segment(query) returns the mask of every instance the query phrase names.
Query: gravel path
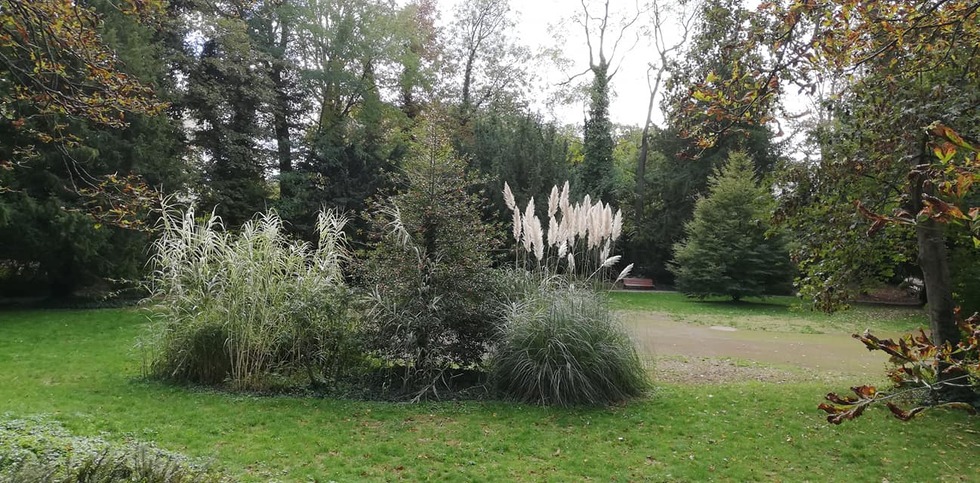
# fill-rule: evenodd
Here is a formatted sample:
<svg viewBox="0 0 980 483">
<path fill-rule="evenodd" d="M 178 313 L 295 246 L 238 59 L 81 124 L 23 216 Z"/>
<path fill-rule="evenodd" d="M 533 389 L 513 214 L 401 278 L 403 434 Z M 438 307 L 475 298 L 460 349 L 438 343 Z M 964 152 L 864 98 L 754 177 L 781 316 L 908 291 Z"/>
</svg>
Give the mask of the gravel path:
<svg viewBox="0 0 980 483">
<path fill-rule="evenodd" d="M 887 363 L 887 356 L 881 352 L 870 352 L 848 334 L 816 334 L 739 330 L 722 326 L 699 326 L 676 321 L 669 314 L 652 312 L 628 312 L 623 314 L 628 327 L 633 331 L 641 355 L 654 361 L 654 372 L 658 380 L 681 382 L 699 381 L 712 383 L 754 380 L 769 382 L 782 382 L 816 380 L 848 380 L 856 382 L 881 378 Z"/>
</svg>

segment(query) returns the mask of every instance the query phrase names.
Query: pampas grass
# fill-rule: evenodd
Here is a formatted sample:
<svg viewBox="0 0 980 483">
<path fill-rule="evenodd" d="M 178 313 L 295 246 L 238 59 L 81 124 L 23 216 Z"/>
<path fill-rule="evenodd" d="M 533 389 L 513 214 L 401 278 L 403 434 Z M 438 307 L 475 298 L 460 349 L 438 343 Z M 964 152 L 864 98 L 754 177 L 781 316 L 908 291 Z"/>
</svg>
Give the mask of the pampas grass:
<svg viewBox="0 0 980 483">
<path fill-rule="evenodd" d="M 549 195 L 546 215 L 548 222 L 546 232 L 540 219 L 535 215 L 534 198 L 530 199 L 522 212 L 508 184 L 504 185 L 504 201 L 513 214 L 512 229 L 517 251 L 516 264 L 543 270 L 546 273 L 559 273 L 591 279 L 603 277 L 604 272 L 620 261 L 618 256 L 610 257 L 616 241 L 622 236 L 623 217 L 620 210 L 613 211 L 611 206 L 599 200 L 593 201 L 588 194 L 579 204 L 570 202 L 569 184 L 566 180 L 560 191 L 557 185 L 553 187 Z M 632 267 L 631 263 L 614 280 L 619 281 L 630 273 Z"/>
<path fill-rule="evenodd" d="M 585 288 L 573 288 L 550 277 L 528 292 L 520 301 L 510 304 L 505 323 L 501 328 L 495 352 L 492 357 L 492 376 L 498 389 L 507 396 L 522 402 L 556 406 L 599 405 L 620 401 L 642 394 L 648 386 L 646 371 L 627 332 L 607 305 L 604 294 Z"/>
</svg>

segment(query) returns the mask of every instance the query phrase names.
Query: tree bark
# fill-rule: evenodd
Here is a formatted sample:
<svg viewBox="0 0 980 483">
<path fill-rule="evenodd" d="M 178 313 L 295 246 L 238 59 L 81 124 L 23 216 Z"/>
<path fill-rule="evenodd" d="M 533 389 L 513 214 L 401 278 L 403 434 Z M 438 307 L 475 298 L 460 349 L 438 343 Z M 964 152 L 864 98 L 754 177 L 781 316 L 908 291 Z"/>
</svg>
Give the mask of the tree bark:
<svg viewBox="0 0 980 483">
<path fill-rule="evenodd" d="M 917 224 L 916 233 L 918 248 L 918 262 L 922 270 L 926 293 L 928 294 L 928 311 L 933 341 L 937 344 L 949 343 L 955 346 L 960 340 L 960 334 L 954 316 L 955 307 L 952 295 L 952 284 L 944 235 L 945 227 L 941 224 L 931 219 Z"/>
<path fill-rule="evenodd" d="M 945 240 L 945 226 L 930 218 L 915 224 L 918 253 L 918 262 L 923 274 L 923 280 L 928 299 L 928 311 L 933 342 L 938 345 L 948 343 L 955 346 L 960 340 L 959 330 L 955 318 L 955 307 L 952 295 L 952 283 Z M 917 214 L 924 208 L 923 195 L 932 190 L 926 185 L 924 175 L 916 173 L 912 176 L 909 202 L 912 213 Z M 928 155 L 926 138 L 920 144 L 919 154 L 914 158 L 913 163 L 923 163 Z"/>
<path fill-rule="evenodd" d="M 651 91 L 648 106 L 646 120 L 642 131 L 640 148 L 637 161 L 636 172 L 636 187 L 634 211 L 634 225 L 635 229 L 639 229 L 642 223 L 645 200 L 645 169 L 648 158 L 649 146 L 649 130 L 651 123 L 652 111 L 655 101 L 656 91 Z"/>
<path fill-rule="evenodd" d="M 955 306 L 952 295 L 952 284 L 945 238 L 945 225 L 931 218 L 916 223 L 916 235 L 918 250 L 918 263 L 923 273 L 923 279 L 928 300 L 927 304 L 932 342 L 938 346 L 948 344 L 954 347 L 962 340 L 955 316 Z M 932 396 L 936 398 L 936 402 L 966 402 L 976 406 L 980 399 L 980 395 L 971 388 L 958 384 L 938 385 Z M 910 204 L 913 209 L 912 213 L 919 213 L 924 206 L 922 194 L 932 194 L 932 188 L 927 184 L 924 174 L 912 171 Z M 938 378 L 940 382 L 951 377 L 945 369 L 949 367 L 948 363 L 940 362 L 938 368 Z M 927 145 L 925 139 L 921 143 L 920 153 L 915 159 L 923 163 L 927 155 Z"/>
</svg>

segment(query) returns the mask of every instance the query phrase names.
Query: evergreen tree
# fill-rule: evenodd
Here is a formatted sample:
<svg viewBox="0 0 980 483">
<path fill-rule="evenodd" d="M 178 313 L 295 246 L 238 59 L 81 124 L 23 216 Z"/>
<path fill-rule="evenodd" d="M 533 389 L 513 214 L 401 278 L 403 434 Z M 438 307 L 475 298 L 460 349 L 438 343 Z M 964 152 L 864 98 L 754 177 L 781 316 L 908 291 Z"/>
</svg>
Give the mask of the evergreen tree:
<svg viewBox="0 0 980 483">
<path fill-rule="evenodd" d="M 419 137 L 425 140 L 416 144 L 405 164 L 406 190 L 379 206 L 371 221 L 378 240 L 364 262 L 363 279 L 374 291 L 369 326 L 370 344 L 375 353 L 395 370 L 403 369 L 402 390 L 419 390 L 421 395 L 442 385 L 449 385 L 453 369 L 478 369 L 487 352 L 498 314 L 499 300 L 493 298 L 494 287 L 490 253 L 496 242 L 490 226 L 481 222 L 479 198 L 467 192 L 474 182 L 465 172 L 465 164 L 457 158 L 443 136 L 418 129 Z"/>
<path fill-rule="evenodd" d="M 760 296 L 783 290 L 788 286 L 791 274 L 788 254 L 784 239 L 779 235 L 767 237 L 769 231 L 768 214 L 773 198 L 764 187 L 757 186 L 754 180 L 751 160 L 744 153 L 732 153 L 728 163 L 709 179 L 710 194 L 696 203 L 693 219 L 685 225 L 686 240 L 675 245 L 675 259 L 671 269 L 675 273 L 677 289 L 690 296 L 701 298 L 716 295 L 728 296 L 737 301 L 745 297 Z"/>
<path fill-rule="evenodd" d="M 108 83 L 100 94 L 120 97 L 112 102 L 82 102 L 86 107 L 68 108 L 81 98 L 64 97 L 65 107 L 52 110 L 50 105 L 4 95 L 4 119 L 0 121 L 0 160 L 13 160 L 12 169 L 0 169 L 0 259 L 5 268 L 2 293 L 42 294 L 45 290 L 54 297 L 70 296 L 80 288 L 107 279 L 136 278 L 144 265 L 148 236 L 132 228 L 145 221 L 144 205 L 137 209 L 135 193 L 145 193 L 146 185 L 168 193 L 181 189 L 187 180 L 182 158 L 183 146 L 178 123 L 163 112 L 136 108 L 115 120 L 118 108 L 135 107 L 126 96 L 141 95 L 140 105 L 171 98 L 173 85 L 169 78 L 166 48 L 162 40 L 172 26 L 168 23 L 144 24 L 120 10 L 118 2 L 95 0 L 71 7 L 48 1 L 20 5 L 10 14 L 32 9 L 70 8 L 74 14 L 71 22 L 46 25 L 56 33 L 80 21 L 85 33 L 67 43 L 63 33 L 44 37 L 54 44 L 44 47 L 45 55 L 97 58 L 100 53 L 113 61 L 89 67 L 72 63 L 72 68 L 59 74 L 70 77 L 59 81 L 41 75 L 38 80 L 53 82 L 67 90 L 83 71 L 93 78 L 79 81 L 87 86 L 85 91 L 96 96 L 95 81 Z M 0 65 L 0 78 L 15 79 L 14 73 L 43 58 L 3 46 L 8 64 Z M 130 91 L 113 83 L 122 81 L 154 88 L 155 97 L 148 91 Z M 0 93 L 7 94 L 12 82 L 0 82 Z M 48 142 L 37 143 L 39 135 Z"/>
<path fill-rule="evenodd" d="M 602 57 L 599 63 L 592 66 L 594 77 L 590 92 L 589 114 L 584 126 L 584 157 L 579 174 L 581 182 L 585 191 L 598 199 L 615 200 L 614 191 L 614 175 L 612 125 L 609 116 L 609 83 L 612 76 L 609 72 L 609 65 Z"/>
<path fill-rule="evenodd" d="M 200 11 L 206 24 L 198 33 L 204 37 L 200 50 L 187 74 L 186 106 L 196 123 L 192 133 L 192 143 L 199 153 L 204 169 L 204 177 L 201 189 L 204 207 L 214 209 L 228 226 L 239 226 L 265 208 L 268 191 L 265 175 L 267 166 L 271 164 L 268 150 L 261 147 L 260 142 L 270 132 L 260 118 L 261 110 L 273 98 L 269 78 L 261 67 L 262 54 L 254 48 L 246 16 L 248 11 L 224 11 L 220 4 Z"/>
<path fill-rule="evenodd" d="M 699 80 L 708 79 L 726 79 L 743 63 L 757 55 L 753 50 L 739 47 L 749 33 L 751 13 L 742 6 L 742 0 L 706 0 L 699 5 L 691 41 L 677 65 L 672 67 L 674 73 L 665 83 L 665 98 L 663 109 L 667 116 L 667 127 L 652 131 L 650 144 L 653 151 L 644 174 L 643 212 L 626 218 L 638 225 L 632 228 L 626 251 L 630 259 L 636 263 L 639 271 L 669 283 L 672 275 L 667 266 L 672 246 L 684 238 L 683 226 L 692 216 L 696 200 L 707 193 L 709 176 L 728 160 L 729 152 L 744 151 L 752 160 L 757 179 L 767 176 L 778 164 L 780 155 L 772 132 L 751 120 L 741 120 L 727 127 L 708 112 L 706 103 L 691 96 Z M 771 117 L 774 106 L 770 102 L 760 105 L 754 114 L 761 118 Z M 700 138 L 694 135 L 700 128 L 713 133 L 711 146 L 699 144 Z M 749 87 L 734 86 L 736 90 L 747 92 Z"/>
</svg>

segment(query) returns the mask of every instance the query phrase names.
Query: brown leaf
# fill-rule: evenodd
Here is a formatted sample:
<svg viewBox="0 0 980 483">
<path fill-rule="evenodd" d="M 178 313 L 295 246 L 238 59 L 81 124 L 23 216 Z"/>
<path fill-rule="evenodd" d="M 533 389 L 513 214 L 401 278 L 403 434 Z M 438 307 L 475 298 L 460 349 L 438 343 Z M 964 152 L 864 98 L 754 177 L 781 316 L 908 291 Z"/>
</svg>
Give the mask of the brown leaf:
<svg viewBox="0 0 980 483">
<path fill-rule="evenodd" d="M 856 386 L 851 388 L 852 391 L 860 397 L 864 399 L 869 399 L 874 398 L 877 393 L 877 389 L 873 386 L 867 385 L 860 386 Z"/>
<path fill-rule="evenodd" d="M 975 415 L 978 413 L 976 408 L 970 404 L 962 402 L 951 402 L 938 405 L 937 407 L 941 407 L 951 409 L 957 409 L 965 411 L 971 415 Z"/>
<path fill-rule="evenodd" d="M 908 421 L 914 417 L 917 414 L 921 412 L 926 408 L 923 407 L 916 407 L 911 410 L 907 411 L 900 408 L 893 403 L 889 402 L 885 404 L 895 417 L 903 421 Z"/>
</svg>

